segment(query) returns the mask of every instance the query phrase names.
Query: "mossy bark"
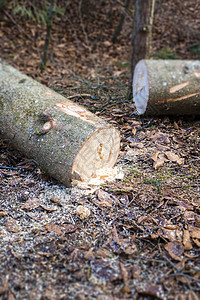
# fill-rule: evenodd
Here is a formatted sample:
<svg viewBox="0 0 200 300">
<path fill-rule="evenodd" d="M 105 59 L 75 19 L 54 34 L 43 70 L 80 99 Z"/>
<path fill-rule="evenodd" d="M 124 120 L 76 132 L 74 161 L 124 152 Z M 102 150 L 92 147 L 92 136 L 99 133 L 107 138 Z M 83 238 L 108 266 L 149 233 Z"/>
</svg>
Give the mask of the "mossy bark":
<svg viewBox="0 0 200 300">
<path fill-rule="evenodd" d="M 200 61 L 178 60 L 141 60 L 136 66 L 133 79 L 133 98 L 137 108 L 138 114 L 161 115 L 200 115 Z"/>
<path fill-rule="evenodd" d="M 20 72 L 11 66 L 0 60 L 0 131 L 2 135 L 10 140 L 13 145 L 27 156 L 36 160 L 41 168 L 46 171 L 49 175 L 68 186 L 73 178 L 81 180 L 84 180 L 94 176 L 96 171 L 102 168 L 111 168 L 114 164 L 118 155 L 120 142 L 119 131 L 81 106 L 74 103 L 57 93 Z"/>
</svg>

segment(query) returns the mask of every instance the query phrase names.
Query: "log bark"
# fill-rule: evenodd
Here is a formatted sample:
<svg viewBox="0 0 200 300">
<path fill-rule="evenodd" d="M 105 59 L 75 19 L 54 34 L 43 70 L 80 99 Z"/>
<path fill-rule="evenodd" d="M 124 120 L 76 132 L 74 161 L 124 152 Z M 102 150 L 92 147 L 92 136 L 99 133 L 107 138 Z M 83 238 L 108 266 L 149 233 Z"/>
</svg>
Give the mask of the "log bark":
<svg viewBox="0 0 200 300">
<path fill-rule="evenodd" d="M 11 66 L 0 60 L 0 131 L 3 136 L 10 140 L 13 145 L 27 156 L 36 160 L 41 168 L 54 178 L 70 187 L 71 179 L 86 180 L 95 176 L 96 172 L 105 168 L 112 168 L 116 161 L 119 152 L 120 142 L 120 136 L 118 130 L 111 126 L 106 122 L 90 112 L 83 107 L 74 103 L 57 93 L 20 72 Z"/>
<path fill-rule="evenodd" d="M 178 60 L 142 60 L 136 65 L 133 80 L 133 97 L 138 114 L 161 115 L 200 115 L 200 61 Z"/>
</svg>

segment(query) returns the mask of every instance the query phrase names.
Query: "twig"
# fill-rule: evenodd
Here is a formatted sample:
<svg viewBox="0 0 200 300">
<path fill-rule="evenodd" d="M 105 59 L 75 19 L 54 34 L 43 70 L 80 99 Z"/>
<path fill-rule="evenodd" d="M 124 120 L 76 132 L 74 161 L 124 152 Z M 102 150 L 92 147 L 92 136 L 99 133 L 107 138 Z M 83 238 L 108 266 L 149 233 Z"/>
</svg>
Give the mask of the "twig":
<svg viewBox="0 0 200 300">
<path fill-rule="evenodd" d="M 50 39 L 52 26 L 53 20 L 54 4 L 54 0 L 51 0 L 50 5 L 48 17 L 47 22 L 47 26 L 46 37 L 44 49 L 43 56 L 41 60 L 40 67 L 41 70 L 45 70 L 46 68 L 47 61 L 48 57 L 48 52 Z"/>
<path fill-rule="evenodd" d="M 17 24 L 17 23 L 14 19 L 8 12 L 3 9 L 2 8 L 3 13 L 9 18 L 14 25 L 16 25 L 17 28 L 19 32 L 24 34 L 28 39 L 32 41 L 32 37 L 31 39 L 30 35 L 27 34 L 19 24 Z"/>
<path fill-rule="evenodd" d="M 0 164 L 0 169 L 13 170 L 20 170 L 25 171 L 25 169 L 20 167 L 15 167 L 1 166 Z"/>
</svg>

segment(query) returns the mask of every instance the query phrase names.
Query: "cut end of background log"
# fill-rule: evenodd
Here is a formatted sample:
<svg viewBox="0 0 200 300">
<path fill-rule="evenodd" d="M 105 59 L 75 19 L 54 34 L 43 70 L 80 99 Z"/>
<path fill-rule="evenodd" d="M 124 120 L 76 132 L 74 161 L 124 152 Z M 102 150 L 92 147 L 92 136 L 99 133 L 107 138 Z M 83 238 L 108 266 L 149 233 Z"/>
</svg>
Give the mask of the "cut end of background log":
<svg viewBox="0 0 200 300">
<path fill-rule="evenodd" d="M 12 143 L 14 147 L 23 153 L 28 157 L 32 158 L 39 164 L 40 168 L 54 178 L 70 187 L 72 179 L 85 181 L 93 177 L 102 169 L 109 169 L 113 167 L 118 157 L 120 145 L 120 136 L 118 130 L 83 107 L 65 98 L 59 94 L 20 72 L 11 66 L 0 60 L 0 131 L 2 135 Z"/>
<path fill-rule="evenodd" d="M 200 115 L 200 61 L 176 60 L 140 60 L 135 68 L 133 79 L 133 97 L 138 114 L 161 115 Z"/>
</svg>

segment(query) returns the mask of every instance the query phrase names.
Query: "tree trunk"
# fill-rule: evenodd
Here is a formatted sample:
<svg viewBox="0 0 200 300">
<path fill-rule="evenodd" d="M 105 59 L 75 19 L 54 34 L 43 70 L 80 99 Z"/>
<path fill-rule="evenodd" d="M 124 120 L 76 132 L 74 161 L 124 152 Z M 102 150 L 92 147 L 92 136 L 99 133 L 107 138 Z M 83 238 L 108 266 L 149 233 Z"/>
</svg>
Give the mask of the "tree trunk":
<svg viewBox="0 0 200 300">
<path fill-rule="evenodd" d="M 163 115 L 200 115 L 200 61 L 176 60 L 141 60 L 136 66 L 133 81 L 133 97 L 138 113 L 138 114 Z"/>
<path fill-rule="evenodd" d="M 153 16 L 154 12 L 155 0 L 136 0 L 135 7 L 135 12 L 133 29 L 132 38 L 132 52 L 131 69 L 131 73 L 133 76 L 133 72 L 136 65 L 138 61 L 142 59 L 149 58 L 151 45 L 152 26 L 153 22 Z"/>
<path fill-rule="evenodd" d="M 45 70 L 46 68 L 48 58 L 48 54 L 50 39 L 52 26 L 53 20 L 54 3 L 54 0 L 50 0 L 50 5 L 49 12 L 47 20 L 47 24 L 46 37 L 44 49 L 43 56 L 40 63 L 40 68 L 41 70 Z"/>
<path fill-rule="evenodd" d="M 30 78 L 4 62 L 0 60 L 0 130 L 2 135 L 10 140 L 13 145 L 27 156 L 36 160 L 42 169 L 54 178 L 68 186 L 70 185 L 71 179 L 86 180 L 95 176 L 97 170 L 104 168 L 111 168 L 115 163 L 119 152 L 120 140 L 119 132 L 113 127 L 84 108 L 72 102 L 43 85 Z"/>
</svg>

